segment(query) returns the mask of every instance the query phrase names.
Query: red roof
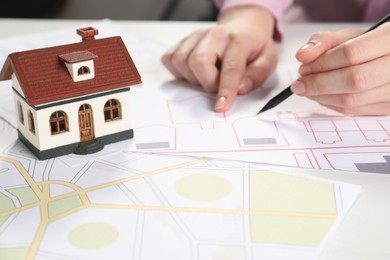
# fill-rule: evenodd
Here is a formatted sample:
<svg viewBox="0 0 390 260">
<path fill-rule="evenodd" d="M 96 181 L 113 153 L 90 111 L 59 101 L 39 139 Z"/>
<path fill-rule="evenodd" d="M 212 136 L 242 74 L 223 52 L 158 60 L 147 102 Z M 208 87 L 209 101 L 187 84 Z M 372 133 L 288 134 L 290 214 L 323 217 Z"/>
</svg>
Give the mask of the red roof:
<svg viewBox="0 0 390 260">
<path fill-rule="evenodd" d="M 18 78 L 27 101 L 31 106 L 57 101 L 63 100 L 116 89 L 141 83 L 141 78 L 121 37 L 113 37 L 53 47 L 13 53 L 9 55 L 0 73 L 0 80 L 9 80 L 14 72 Z M 98 57 L 93 58 L 95 70 L 95 78 L 83 81 L 74 82 L 63 61 L 58 56 L 72 53 L 81 54 L 90 53 Z"/>
</svg>

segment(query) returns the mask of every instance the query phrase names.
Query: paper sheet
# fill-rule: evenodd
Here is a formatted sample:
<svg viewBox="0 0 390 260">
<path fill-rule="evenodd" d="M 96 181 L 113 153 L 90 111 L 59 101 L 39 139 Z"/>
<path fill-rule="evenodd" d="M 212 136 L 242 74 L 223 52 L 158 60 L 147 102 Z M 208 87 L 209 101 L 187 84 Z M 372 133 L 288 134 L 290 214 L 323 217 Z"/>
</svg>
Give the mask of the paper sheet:
<svg viewBox="0 0 390 260">
<path fill-rule="evenodd" d="M 319 170 L 291 167 L 275 166 L 206 157 L 145 153 L 139 151 L 154 151 L 170 153 L 214 153 L 219 156 L 245 158 L 241 155 L 256 155 L 256 149 L 275 155 L 275 162 L 281 164 L 294 164 L 283 160 L 291 155 L 293 149 L 296 161 L 310 161 L 305 149 L 298 152 L 296 147 L 305 141 L 305 135 L 298 139 L 301 130 L 308 136 L 317 136 L 307 145 L 327 145 L 338 140 L 337 136 L 323 131 L 332 131 L 332 126 L 344 123 L 340 136 L 355 129 L 352 120 L 339 117 L 310 116 L 303 106 L 293 112 L 270 113 L 261 120 L 253 116 L 264 100 L 258 99 L 267 89 L 259 90 L 253 95 L 239 98 L 233 110 L 227 114 L 218 114 L 211 112 L 212 97 L 195 87 L 167 80 L 171 76 L 155 61 L 165 48 L 138 35 L 125 35 L 126 42 L 143 75 L 144 83 L 142 87 L 132 88 L 136 139 L 108 145 L 99 153 L 84 156 L 68 155 L 40 162 L 17 138 L 10 82 L 1 84 L 0 108 L 0 259 L 160 259 L 162 255 L 167 259 L 313 259 L 318 256 L 358 196 L 361 187 L 314 177 Z M 0 40 L 0 50 L 8 46 L 0 58 L 5 59 L 4 53 L 31 48 L 54 44 L 58 39 L 57 35 L 66 35 L 67 30 L 31 36 L 30 41 L 17 46 L 18 38 Z M 106 30 L 114 33 L 116 25 L 106 21 L 97 24 L 103 36 Z M 368 138 L 377 138 L 380 134 L 368 130 L 372 118 L 358 121 L 360 129 L 365 122 Z M 69 41 L 65 36 L 60 41 Z M 321 168 L 305 164 L 310 168 Z M 253 161 L 270 160 L 262 158 Z"/>
<path fill-rule="evenodd" d="M 241 162 L 197 157 L 150 154 L 113 150 L 91 156 L 65 156 L 44 161 L 37 160 L 26 152 L 19 142 L 6 147 L 1 142 L 0 153 L 0 259 L 161 259 L 208 259 L 316 259 L 358 196 L 360 187 L 313 177 L 320 170 L 271 166 Z M 1 135 L 14 136 L 2 130 Z"/>
</svg>

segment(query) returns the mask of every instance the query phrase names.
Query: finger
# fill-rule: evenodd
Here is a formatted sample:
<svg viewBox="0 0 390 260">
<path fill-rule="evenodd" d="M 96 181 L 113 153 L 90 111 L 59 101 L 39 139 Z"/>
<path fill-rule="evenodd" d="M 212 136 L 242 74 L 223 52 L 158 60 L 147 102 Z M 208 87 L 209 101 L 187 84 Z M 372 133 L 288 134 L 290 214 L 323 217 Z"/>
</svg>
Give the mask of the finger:
<svg viewBox="0 0 390 260">
<path fill-rule="evenodd" d="M 357 93 L 340 94 L 313 96 L 309 98 L 323 105 L 328 106 L 336 107 L 340 109 L 346 109 L 350 110 L 358 107 L 367 106 L 373 104 L 390 102 L 390 83 L 382 86 L 368 90 L 368 91 Z"/>
<path fill-rule="evenodd" d="M 173 76 L 177 79 L 184 79 L 183 75 L 181 75 L 179 71 L 173 66 L 172 61 L 172 57 L 176 50 L 178 46 L 178 43 L 167 50 L 163 55 L 161 59 L 161 61 L 163 64 Z"/>
<path fill-rule="evenodd" d="M 314 73 L 332 70 L 348 66 L 364 63 L 377 58 L 381 57 L 390 53 L 390 39 L 389 35 L 390 31 L 390 25 L 386 24 L 374 30 L 348 40 L 327 52 L 312 63 L 301 66 L 299 70 L 301 74 L 305 75 L 310 73 Z"/>
<path fill-rule="evenodd" d="M 200 40 L 198 44 L 195 48 L 190 55 L 188 60 L 189 68 L 205 90 L 208 92 L 217 92 L 218 88 L 219 74 L 220 66 L 215 65 L 220 61 L 226 46 L 227 41 L 225 40 L 227 36 L 224 30 L 217 28 L 208 31 L 206 35 Z"/>
<path fill-rule="evenodd" d="M 235 37 L 232 37 L 230 43 L 226 48 L 222 62 L 221 72 L 220 76 L 219 89 L 216 98 L 216 103 L 214 109 L 217 112 L 225 112 L 230 109 L 235 98 L 238 92 L 238 89 L 244 75 L 246 67 L 249 54 L 249 48 L 246 48 L 246 43 Z"/>
<path fill-rule="evenodd" d="M 375 87 L 384 85 L 390 82 L 390 73 L 388 73 L 388 69 L 390 66 L 390 56 L 386 56 L 367 63 L 327 72 L 311 74 L 309 75 L 300 77 L 297 81 L 292 84 L 291 89 L 294 93 L 303 96 L 312 96 L 347 93 L 356 93 L 366 91 Z"/>
<path fill-rule="evenodd" d="M 205 30 L 198 30 L 193 33 L 188 37 L 184 38 L 177 46 L 172 53 L 168 62 L 170 67 L 172 67 L 176 74 L 190 82 L 190 83 L 195 85 L 200 84 L 196 77 L 191 70 L 188 65 L 188 59 L 190 55 L 196 46 L 205 34 Z"/>
<path fill-rule="evenodd" d="M 277 63 L 277 54 L 275 43 L 272 41 L 268 41 L 264 47 L 262 52 L 257 55 L 256 59 L 248 64 L 246 70 L 245 75 L 242 81 L 239 86 L 238 93 L 239 95 L 243 95 L 249 93 L 253 89 L 261 85 L 265 81 L 275 68 Z"/>
<path fill-rule="evenodd" d="M 362 33 L 362 29 L 347 29 L 336 32 L 328 32 L 330 31 L 319 32 L 313 35 L 306 44 L 299 49 L 296 54 L 297 59 L 304 64 L 311 63 L 327 51 L 337 46 L 343 42 L 356 36 Z"/>
</svg>

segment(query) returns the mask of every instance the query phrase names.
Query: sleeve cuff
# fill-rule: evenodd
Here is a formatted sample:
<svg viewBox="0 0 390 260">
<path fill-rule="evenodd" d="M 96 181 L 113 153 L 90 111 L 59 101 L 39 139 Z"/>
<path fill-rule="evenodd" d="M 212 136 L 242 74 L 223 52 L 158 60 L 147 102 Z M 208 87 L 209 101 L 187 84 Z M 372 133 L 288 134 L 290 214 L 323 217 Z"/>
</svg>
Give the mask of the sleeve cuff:
<svg viewBox="0 0 390 260">
<path fill-rule="evenodd" d="M 264 8 L 270 11 L 270 13 L 274 16 L 275 22 L 274 34 L 273 37 L 275 41 L 280 42 L 282 41 L 283 35 L 282 21 L 282 17 L 287 8 L 293 3 L 293 0 L 277 0 L 279 1 L 271 0 L 215 0 L 216 5 L 220 10 L 222 12 L 230 8 L 237 7 L 235 6 L 250 5 L 259 6 Z"/>
</svg>

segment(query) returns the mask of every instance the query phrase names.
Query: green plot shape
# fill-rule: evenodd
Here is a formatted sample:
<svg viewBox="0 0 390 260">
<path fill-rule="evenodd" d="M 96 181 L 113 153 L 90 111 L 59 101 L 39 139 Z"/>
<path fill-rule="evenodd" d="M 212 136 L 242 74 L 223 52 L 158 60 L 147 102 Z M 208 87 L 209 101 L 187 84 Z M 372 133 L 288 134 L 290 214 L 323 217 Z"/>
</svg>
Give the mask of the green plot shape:
<svg viewBox="0 0 390 260">
<path fill-rule="evenodd" d="M 290 245 L 309 246 L 317 246 L 322 240 L 332 225 L 337 214 L 337 207 L 335 202 L 334 189 L 333 184 L 316 180 L 288 175 L 275 172 L 263 171 L 252 171 L 250 175 L 250 210 L 257 211 L 265 211 L 269 213 L 262 215 L 254 215 L 250 217 L 251 225 L 251 233 L 253 242 L 260 243 L 286 244 Z"/>
<path fill-rule="evenodd" d="M 92 222 L 94 223 L 89 223 L 81 225 L 75 228 L 70 232 L 68 236 L 68 240 L 72 245 L 81 249 L 87 249 L 91 250 L 96 249 L 100 249 L 108 246 L 112 244 L 116 241 L 119 236 L 119 232 L 117 228 L 110 224 L 102 222 Z"/>
<path fill-rule="evenodd" d="M 74 195 L 63 199 L 53 201 L 48 204 L 49 217 L 54 217 L 60 214 L 62 214 L 71 211 L 71 210 L 79 207 L 82 206 L 82 202 L 79 196 L 78 195 Z"/>
<path fill-rule="evenodd" d="M 39 201 L 37 196 L 36 195 L 30 187 L 23 187 L 19 188 L 16 188 L 8 189 L 8 193 L 9 192 L 14 195 L 18 198 L 22 206 L 30 205 L 31 204 Z"/>
<path fill-rule="evenodd" d="M 28 251 L 29 253 L 29 248 L 27 247 L 18 247 L 14 248 L 0 248 L 0 259 L 9 260 L 23 260 L 27 259 Z"/>
<path fill-rule="evenodd" d="M 211 174 L 193 174 L 184 177 L 178 180 L 175 185 L 175 191 L 181 196 L 188 199 L 196 201 L 212 201 L 220 199 L 225 197 L 229 195 L 232 190 L 232 186 L 229 180 L 226 179 L 226 178 Z"/>
<path fill-rule="evenodd" d="M 10 198 L 3 194 L 0 194 L 0 213 L 9 211 L 16 208 L 13 202 Z"/>
<path fill-rule="evenodd" d="M 334 222 L 334 219 L 320 219 L 316 218 L 294 217 L 264 216 L 251 216 L 251 229 L 252 241 L 256 243 L 277 244 L 314 247 L 318 246 L 321 242 Z"/>
</svg>

